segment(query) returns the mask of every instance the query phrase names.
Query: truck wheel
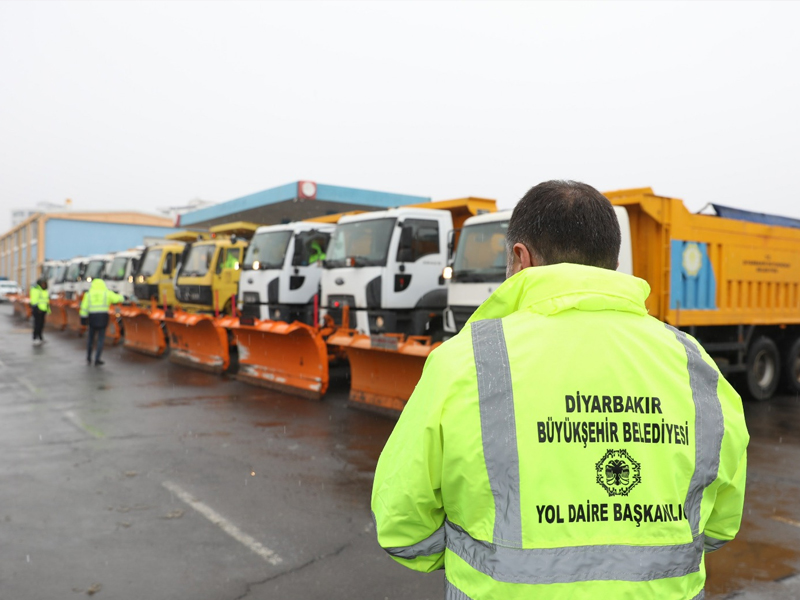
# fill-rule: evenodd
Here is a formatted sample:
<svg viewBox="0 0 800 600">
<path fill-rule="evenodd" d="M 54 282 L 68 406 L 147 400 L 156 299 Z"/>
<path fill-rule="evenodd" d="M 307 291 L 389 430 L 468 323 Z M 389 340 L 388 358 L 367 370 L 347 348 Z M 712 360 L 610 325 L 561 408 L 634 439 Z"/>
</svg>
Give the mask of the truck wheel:
<svg viewBox="0 0 800 600">
<path fill-rule="evenodd" d="M 800 337 L 789 347 L 785 357 L 784 368 L 784 377 L 786 390 L 791 394 L 796 395 L 800 394 Z"/>
<path fill-rule="evenodd" d="M 747 356 L 746 376 L 749 393 L 755 400 L 769 400 L 775 392 L 779 383 L 780 365 L 779 354 L 777 346 L 770 338 L 761 336 L 751 346 Z"/>
</svg>

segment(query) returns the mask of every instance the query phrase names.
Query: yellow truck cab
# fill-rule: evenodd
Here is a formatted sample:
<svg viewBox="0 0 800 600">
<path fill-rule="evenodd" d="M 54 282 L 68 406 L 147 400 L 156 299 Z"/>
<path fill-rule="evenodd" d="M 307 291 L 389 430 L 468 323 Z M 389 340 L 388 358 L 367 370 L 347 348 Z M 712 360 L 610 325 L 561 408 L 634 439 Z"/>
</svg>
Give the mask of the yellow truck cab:
<svg viewBox="0 0 800 600">
<path fill-rule="evenodd" d="M 175 294 L 178 304 L 187 310 L 197 312 L 218 312 L 230 315 L 238 293 L 238 285 L 241 272 L 240 266 L 243 260 L 249 242 L 259 225 L 242 221 L 210 227 L 211 238 L 193 243 L 184 257 L 177 276 Z"/>
<path fill-rule="evenodd" d="M 210 233 L 191 231 L 182 231 L 169 234 L 164 237 L 164 241 L 147 246 L 143 253 L 137 270 L 134 274 L 134 294 L 139 305 L 146 308 L 154 297 L 160 306 L 174 306 L 176 302 L 174 286 L 174 279 L 182 257 L 191 244 L 211 237 Z"/>
</svg>

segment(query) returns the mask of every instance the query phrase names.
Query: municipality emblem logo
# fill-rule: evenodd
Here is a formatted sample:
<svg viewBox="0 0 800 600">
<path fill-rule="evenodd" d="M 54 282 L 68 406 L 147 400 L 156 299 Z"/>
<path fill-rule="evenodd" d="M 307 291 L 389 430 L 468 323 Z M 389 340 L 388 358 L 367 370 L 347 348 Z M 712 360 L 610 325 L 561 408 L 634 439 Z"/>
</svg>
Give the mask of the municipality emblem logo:
<svg viewBox="0 0 800 600">
<path fill-rule="evenodd" d="M 606 490 L 609 496 L 627 496 L 634 486 L 641 482 L 640 465 L 624 449 L 614 450 L 609 449 L 600 461 L 596 463 L 597 483 Z"/>
<path fill-rule="evenodd" d="M 702 267 L 703 257 L 702 253 L 697 243 L 692 242 L 686 244 L 682 258 L 682 265 L 687 275 L 691 277 L 696 277 Z"/>
</svg>

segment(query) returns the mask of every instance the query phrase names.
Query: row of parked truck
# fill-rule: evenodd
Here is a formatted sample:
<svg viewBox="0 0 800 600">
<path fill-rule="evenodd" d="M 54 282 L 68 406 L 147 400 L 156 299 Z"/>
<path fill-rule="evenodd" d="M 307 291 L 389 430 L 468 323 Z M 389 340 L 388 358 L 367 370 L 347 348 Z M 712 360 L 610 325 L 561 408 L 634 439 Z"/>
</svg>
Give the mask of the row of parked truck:
<svg viewBox="0 0 800 600">
<path fill-rule="evenodd" d="M 494 200 L 466 198 L 372 212 L 340 214 L 292 223 L 264 226 L 240 222 L 173 234 L 139 248 L 113 254 L 46 262 L 42 270 L 65 313 L 50 320 L 59 328 L 75 322 L 68 315 L 92 278 L 100 277 L 132 302 L 119 310 L 118 330 L 128 348 L 155 356 L 167 355 L 176 362 L 217 372 L 229 371 L 246 381 L 317 399 L 327 391 L 330 364 L 349 365 L 352 403 L 379 411 L 400 412 L 414 388 L 427 355 L 440 342 L 459 331 L 473 312 L 505 279 L 505 233 L 511 211 L 497 211 Z M 648 188 L 606 193 L 615 207 L 623 235 L 619 270 L 646 279 L 652 289 L 646 305 L 652 315 L 695 336 L 721 368 L 748 396 L 767 400 L 783 385 L 790 394 L 800 394 L 800 222 L 714 206 L 715 214 L 691 214 L 680 200 L 659 196 Z"/>
</svg>

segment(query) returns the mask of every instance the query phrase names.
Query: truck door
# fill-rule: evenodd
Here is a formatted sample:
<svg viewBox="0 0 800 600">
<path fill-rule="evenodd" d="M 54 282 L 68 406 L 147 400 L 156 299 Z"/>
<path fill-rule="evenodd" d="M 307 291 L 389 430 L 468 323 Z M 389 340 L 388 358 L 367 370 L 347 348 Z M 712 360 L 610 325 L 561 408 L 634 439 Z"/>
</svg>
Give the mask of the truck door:
<svg viewBox="0 0 800 600">
<path fill-rule="evenodd" d="M 330 237 L 331 233 L 313 230 L 298 233 L 294 236 L 293 245 L 287 249 L 291 254 L 291 274 L 284 283 L 288 289 L 281 289 L 282 302 L 290 304 L 305 304 L 312 301 L 314 295 L 318 293 L 320 281 L 322 264 Z"/>
<path fill-rule="evenodd" d="M 241 253 L 242 249 L 239 247 L 230 247 L 221 249 L 218 253 L 214 277 L 218 281 L 218 285 L 212 285 L 212 289 L 217 288 L 219 292 L 219 310 L 229 310 L 226 306 L 229 300 L 233 305 L 236 301 L 236 297 L 239 277 L 239 266 L 242 258 Z"/>
<path fill-rule="evenodd" d="M 439 280 L 446 261 L 444 250 L 446 245 L 441 237 L 447 233 L 443 231 L 439 221 L 434 219 L 406 218 L 399 226 L 399 238 L 394 264 L 390 263 L 384 287 L 385 308 L 413 309 L 423 296 L 438 289 L 445 290 L 444 284 Z"/>
</svg>

